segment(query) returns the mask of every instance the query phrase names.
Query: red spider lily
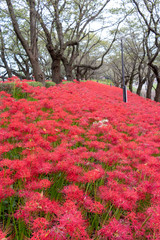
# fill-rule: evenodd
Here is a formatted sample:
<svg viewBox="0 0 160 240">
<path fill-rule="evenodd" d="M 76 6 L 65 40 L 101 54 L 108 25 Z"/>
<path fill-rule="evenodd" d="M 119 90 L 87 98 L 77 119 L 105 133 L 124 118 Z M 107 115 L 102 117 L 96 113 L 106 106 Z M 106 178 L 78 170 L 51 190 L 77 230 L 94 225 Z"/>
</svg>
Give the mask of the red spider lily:
<svg viewBox="0 0 160 240">
<path fill-rule="evenodd" d="M 6 236 L 7 234 L 8 233 L 2 232 L 1 228 L 0 230 L 0 239 L 3 240 L 7 240 Z"/>
<path fill-rule="evenodd" d="M 109 239 L 118 240 L 123 239 L 130 240 L 134 239 L 130 229 L 129 225 L 126 225 L 121 223 L 114 218 L 109 222 L 109 224 L 105 226 L 103 226 L 103 227 L 98 233 L 99 239 Z"/>
<path fill-rule="evenodd" d="M 129 101 L 126 105 L 122 101 L 122 90 L 117 88 L 91 82 L 71 83 L 47 88 L 30 86 L 25 81 L 14 83 L 31 98 L 15 100 L 11 95 L 0 91 L 0 184 L 1 214 L 5 213 L 4 218 L 0 218 L 6 225 L 11 223 L 18 232 L 21 227 L 21 220 L 26 223 L 26 231 L 30 231 L 30 239 L 48 240 L 53 239 L 135 239 L 159 239 L 160 178 L 159 174 L 160 168 L 159 160 L 160 154 L 159 148 L 160 144 L 160 107 L 159 103 L 143 99 L 129 92 L 128 95 Z M 12 219 L 4 221 L 5 216 Z"/>
<path fill-rule="evenodd" d="M 49 224 L 49 223 L 46 219 L 42 217 L 39 217 L 37 218 L 33 221 L 32 228 L 34 231 L 37 230 L 39 230 L 46 229 Z"/>
<path fill-rule="evenodd" d="M 37 181 L 33 181 L 33 180 L 29 182 L 25 185 L 25 189 L 31 190 L 47 188 L 51 186 L 51 182 L 47 179 L 42 179 L 44 180 Z"/>
</svg>

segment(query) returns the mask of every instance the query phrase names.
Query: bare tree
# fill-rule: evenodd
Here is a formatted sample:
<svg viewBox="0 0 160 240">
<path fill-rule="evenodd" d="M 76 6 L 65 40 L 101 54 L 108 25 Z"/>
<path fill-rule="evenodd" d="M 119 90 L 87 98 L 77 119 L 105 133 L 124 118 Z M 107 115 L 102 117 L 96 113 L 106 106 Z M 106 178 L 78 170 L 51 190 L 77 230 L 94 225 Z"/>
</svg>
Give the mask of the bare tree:
<svg viewBox="0 0 160 240">
<path fill-rule="evenodd" d="M 89 26 L 93 22 L 100 16 L 102 12 L 110 1 L 111 0 L 105 0 L 102 4 L 102 2 L 98 0 L 94 1 L 89 0 L 83 1 L 50 0 L 41 6 L 41 10 L 38 11 L 38 18 L 45 35 L 46 46 L 52 60 L 52 80 L 58 84 L 61 80 L 61 61 L 63 64 L 66 72 L 67 80 L 73 80 L 73 69 L 75 68 L 74 63 L 79 54 L 79 45 L 82 40 L 92 31 Z M 44 11 L 48 12 L 47 18 L 44 17 Z M 50 22 L 50 24 L 46 24 L 46 22 Z"/>
<path fill-rule="evenodd" d="M 155 97 L 155 101 L 160 102 L 160 80 L 159 67 L 157 63 L 156 64 L 156 60 L 160 52 L 160 30 L 159 32 L 160 26 L 160 19 L 159 15 L 160 9 L 160 2 L 158 1 L 153 0 L 147 1 L 146 0 L 140 1 L 144 4 L 140 4 L 138 0 L 132 0 L 132 1 L 138 12 L 146 27 L 146 35 L 145 39 L 147 55 L 148 59 L 148 64 L 152 70 L 154 74 L 157 81 L 157 84 Z"/>
<path fill-rule="evenodd" d="M 6 0 L 9 12 L 12 22 L 14 30 L 18 38 L 26 52 L 26 53 L 28 56 L 31 63 L 33 69 L 33 73 L 36 81 L 39 81 L 43 83 L 44 84 L 45 79 L 38 60 L 37 39 L 36 18 L 36 16 L 35 1 L 33 0 L 26 1 L 29 3 L 30 15 L 30 33 L 31 39 L 30 43 L 24 38 L 21 30 L 20 29 L 14 10 L 11 0 Z"/>
<path fill-rule="evenodd" d="M 3 37 L 3 34 L 1 28 L 0 29 L 0 34 L 1 48 L 1 56 L 0 54 L 1 58 L 1 59 L 7 72 L 9 78 L 10 77 L 12 76 L 12 72 L 9 65 L 8 64 L 5 54 L 5 45 Z"/>
<path fill-rule="evenodd" d="M 147 81 L 146 75 L 148 67 L 147 65 L 146 58 L 146 52 L 144 47 L 143 38 L 142 39 L 138 39 L 138 33 L 135 33 L 133 29 L 132 28 L 132 32 L 130 32 L 128 36 L 124 38 L 124 62 L 125 80 L 125 84 L 128 85 L 129 89 L 131 92 L 135 91 L 136 86 L 138 86 L 136 92 L 140 96 L 143 84 Z M 121 86 L 122 88 L 122 70 L 121 55 L 119 51 L 116 50 L 120 48 L 120 44 L 118 41 L 117 43 L 114 47 L 114 51 L 115 53 L 113 56 L 113 50 L 112 52 L 109 63 L 109 67 L 112 71 L 112 77 L 113 81 L 116 86 Z"/>
</svg>

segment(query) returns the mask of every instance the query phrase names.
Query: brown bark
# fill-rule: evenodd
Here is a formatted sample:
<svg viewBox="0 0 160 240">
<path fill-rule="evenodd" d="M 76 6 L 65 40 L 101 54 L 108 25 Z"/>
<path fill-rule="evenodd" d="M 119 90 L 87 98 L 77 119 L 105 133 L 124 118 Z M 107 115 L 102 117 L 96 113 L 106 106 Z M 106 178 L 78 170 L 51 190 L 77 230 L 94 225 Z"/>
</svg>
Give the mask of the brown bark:
<svg viewBox="0 0 160 240">
<path fill-rule="evenodd" d="M 160 77 L 159 80 L 157 84 L 157 86 L 155 92 L 156 93 L 155 96 L 154 100 L 157 102 L 160 102 Z"/>
<path fill-rule="evenodd" d="M 72 69 L 73 71 L 72 67 L 72 64 L 69 63 L 66 58 L 62 58 L 62 61 L 65 69 L 66 75 L 68 81 L 73 81 L 73 76 Z"/>
<path fill-rule="evenodd" d="M 138 94 L 140 96 L 141 95 L 141 91 L 143 86 L 143 84 L 144 83 L 140 82 L 139 83 L 136 94 Z"/>
<path fill-rule="evenodd" d="M 50 43 L 52 44 L 48 44 L 46 45 L 47 47 L 48 52 L 49 52 L 52 59 L 52 63 L 51 67 L 52 71 L 52 81 L 56 83 L 57 84 L 58 84 L 62 81 L 61 76 L 61 56 L 59 52 L 58 51 L 57 55 L 53 47 L 52 42 Z"/>
<path fill-rule="evenodd" d="M 155 77 L 153 73 L 151 76 L 151 70 L 149 69 L 147 77 L 148 81 L 147 86 L 146 98 L 152 99 L 150 98 L 152 98 L 152 92 L 154 77 Z"/>
<path fill-rule="evenodd" d="M 135 5 L 146 26 L 147 26 L 147 30 L 145 38 L 145 43 L 147 51 L 148 60 L 148 64 L 151 68 L 153 72 L 155 75 L 157 81 L 156 94 L 154 100 L 158 102 L 160 102 L 160 78 L 158 66 L 154 64 L 155 61 L 158 56 L 160 51 L 159 38 L 160 34 L 159 29 L 159 15 L 154 13 L 156 12 L 158 7 L 157 3 L 159 2 L 155 1 L 149 1 L 150 3 L 148 6 L 148 1 L 144 0 L 141 2 L 144 3 L 145 8 L 141 9 L 141 5 L 138 1 L 134 0 L 133 1 L 133 2 Z M 149 37 L 150 37 L 155 40 L 154 41 L 153 45 L 151 47 L 151 41 L 149 41 Z M 154 39 L 153 37 L 154 35 Z"/>
<path fill-rule="evenodd" d="M 42 15 L 38 14 L 38 18 L 41 25 L 45 34 L 47 42 L 47 49 L 52 59 L 52 76 L 53 81 L 58 82 L 61 77 L 58 73 L 60 74 L 59 67 L 60 69 L 60 64 L 58 64 L 60 57 L 60 61 L 63 61 L 62 57 L 66 57 L 66 49 L 70 48 L 69 49 L 69 53 L 67 57 L 68 63 L 64 65 L 68 81 L 73 79 L 72 70 L 78 66 L 73 66 L 75 58 L 79 52 L 75 51 L 74 46 L 78 46 L 79 42 L 87 36 L 87 34 L 85 30 L 87 26 L 91 22 L 99 16 L 99 15 L 110 1 L 111 0 L 105 0 L 101 7 L 100 7 L 91 14 L 88 13 L 88 7 L 85 0 L 78 3 L 77 4 L 79 11 L 77 15 L 77 20 L 75 20 L 74 24 L 72 23 L 72 19 L 66 21 L 68 25 L 66 29 L 63 25 L 63 22 L 61 18 L 61 14 L 65 9 L 66 5 L 68 5 L 67 1 L 63 1 L 62 5 L 59 0 L 50 0 L 49 3 L 52 4 L 53 8 L 54 15 L 52 23 L 54 25 L 56 33 L 52 34 L 53 32 L 53 26 L 49 30 L 42 18 Z M 57 42 L 55 46 L 52 41 L 53 36 Z M 69 35 L 69 40 L 66 41 L 66 36 Z M 72 24 L 74 25 L 72 30 Z M 103 63 L 103 59 L 101 65 L 101 67 Z M 71 49 L 73 50 L 71 54 Z M 87 68 L 86 66 L 83 68 Z M 65 22 L 65 18 L 64 21 Z"/>
<path fill-rule="evenodd" d="M 78 66 L 76 69 L 76 77 L 77 81 L 80 81 L 81 77 L 80 72 L 80 70 Z"/>
<path fill-rule="evenodd" d="M 72 67 L 71 65 L 67 64 L 66 66 L 65 64 L 65 68 L 66 76 L 68 81 L 73 81 Z"/>
<path fill-rule="evenodd" d="M 129 89 L 132 93 L 133 91 L 133 85 L 134 77 L 136 74 L 135 73 L 136 69 L 137 57 L 136 59 L 135 57 L 133 66 L 130 77 L 129 78 Z M 127 84 L 126 83 L 126 85 L 127 85 Z"/>
<path fill-rule="evenodd" d="M 55 58 L 57 59 L 52 59 L 52 81 L 56 83 L 57 84 L 58 84 L 62 81 L 61 76 L 61 70 L 60 65 L 61 61 L 60 58 Z"/>
<path fill-rule="evenodd" d="M 29 0 L 30 14 L 30 30 L 31 40 L 30 38 L 31 43 L 31 47 L 32 53 L 36 60 L 38 60 L 38 56 L 37 41 L 38 41 L 37 34 L 37 22 L 36 18 L 37 20 L 35 5 L 35 1 L 33 0 Z"/>
<path fill-rule="evenodd" d="M 133 91 L 133 78 L 131 78 L 129 82 L 129 89 L 132 93 Z"/>
<path fill-rule="evenodd" d="M 157 66 L 152 63 L 154 62 L 149 62 L 149 66 L 151 67 L 153 72 L 154 72 L 157 82 L 157 86 L 155 92 L 155 96 L 154 100 L 157 102 L 160 102 L 160 79 L 159 70 Z"/>
<path fill-rule="evenodd" d="M 35 80 L 38 81 L 43 82 L 41 83 L 45 84 L 45 78 L 40 66 L 39 61 L 38 63 L 37 53 L 35 56 L 35 48 L 36 50 L 37 46 L 33 45 L 37 43 L 32 43 L 36 40 L 33 40 L 33 36 L 36 36 L 35 29 L 35 27 L 31 28 L 30 30 L 32 38 L 31 42 L 32 44 L 30 48 L 29 43 L 28 43 L 23 36 L 18 24 L 11 1 L 12 0 L 6 0 L 6 1 L 10 15 L 12 22 L 14 30 L 17 36 L 25 50 L 28 56 L 31 63 L 33 69 L 33 73 L 35 77 Z M 33 3 L 34 1 L 29 1 L 30 4 L 32 2 L 32 6 L 33 8 Z M 34 17 L 31 13 L 30 17 L 32 18 Z"/>
<path fill-rule="evenodd" d="M 1 48 L 1 57 L 2 61 L 4 64 L 6 70 L 9 78 L 13 77 L 12 76 L 12 72 L 9 66 L 8 65 L 5 54 L 5 48 L 4 41 L 1 29 L 0 27 L 0 34 Z"/>
<path fill-rule="evenodd" d="M 47 40 L 47 42 L 46 46 L 52 60 L 52 66 L 51 64 L 52 72 L 52 81 L 56 83 L 57 84 L 61 82 L 62 81 L 61 76 L 61 65 L 60 63 L 61 59 L 61 55 L 59 50 L 55 50 L 54 46 L 53 45 L 51 35 L 49 31 L 43 21 L 43 20 L 39 13 L 38 16 L 38 18 L 41 25 L 46 36 Z"/>
<path fill-rule="evenodd" d="M 149 81 L 148 82 L 146 95 L 146 99 L 147 98 L 151 99 L 152 95 L 153 79 L 152 81 L 152 79 Z"/>
</svg>

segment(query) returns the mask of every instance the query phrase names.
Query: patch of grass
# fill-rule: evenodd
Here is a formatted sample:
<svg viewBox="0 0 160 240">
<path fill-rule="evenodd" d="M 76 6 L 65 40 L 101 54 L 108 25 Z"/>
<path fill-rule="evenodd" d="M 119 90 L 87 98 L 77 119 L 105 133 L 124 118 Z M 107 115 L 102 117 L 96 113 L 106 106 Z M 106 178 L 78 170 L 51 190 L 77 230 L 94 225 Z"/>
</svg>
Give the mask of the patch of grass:
<svg viewBox="0 0 160 240">
<path fill-rule="evenodd" d="M 118 220 L 124 216 L 125 216 L 126 212 L 123 209 L 115 207 L 114 205 L 109 202 L 108 202 L 106 206 L 105 205 L 105 209 L 102 214 L 100 214 L 89 212 L 84 211 L 84 217 L 89 220 L 89 224 L 90 222 L 88 229 L 89 234 L 93 236 L 90 237 L 94 237 L 94 234 L 96 234 L 97 231 L 100 230 L 103 225 L 107 223 L 107 222 L 111 217 L 111 216 L 116 218 Z M 98 238 L 95 239 L 99 240 L 98 239 Z"/>
<path fill-rule="evenodd" d="M 137 203 L 138 208 L 137 206 L 137 211 L 140 212 L 145 212 L 147 208 L 151 206 L 151 195 L 148 193 L 146 193 L 145 198 L 141 200 L 140 199 Z"/>
<path fill-rule="evenodd" d="M 113 80 L 107 79 L 91 79 L 91 81 L 92 81 L 104 84 L 109 85 L 111 84 L 114 85 L 112 81 Z"/>
<path fill-rule="evenodd" d="M 45 82 L 45 87 L 48 88 L 52 86 L 55 86 L 57 84 L 53 82 Z"/>
<path fill-rule="evenodd" d="M 25 98 L 25 100 L 28 96 L 28 94 L 24 92 L 22 92 L 22 89 L 18 87 L 14 87 L 12 92 L 12 96 L 16 99 L 18 100 L 19 99 Z"/>
<path fill-rule="evenodd" d="M 2 154 L 3 158 L 6 158 L 12 160 L 17 159 L 21 159 L 21 153 L 23 150 L 23 148 L 21 147 L 17 147 L 15 148 L 14 148 L 11 150 Z"/>
<path fill-rule="evenodd" d="M 0 203 L 0 222 L 1 222 L 4 229 L 9 229 L 8 233 L 6 237 L 11 237 L 12 240 L 23 240 L 27 237 L 30 237 L 30 231 L 27 227 L 23 220 L 19 219 L 17 219 L 13 216 L 17 209 L 18 211 L 19 205 L 20 205 L 23 203 L 23 199 L 18 197 L 19 196 L 14 196 L 7 198 Z"/>
<path fill-rule="evenodd" d="M 29 101 L 37 101 L 37 99 L 35 99 L 31 97 L 30 97 L 29 93 L 23 92 L 21 88 L 20 87 L 16 87 L 15 83 L 13 82 L 9 83 L 0 83 L 0 91 L 4 91 L 12 95 L 14 99 L 15 98 L 16 100 L 20 99 L 24 99 L 23 98 L 28 100 Z M 34 86 L 40 86 L 43 84 L 35 82 L 30 83 L 32 82 L 28 83 L 29 85 Z"/>
<path fill-rule="evenodd" d="M 49 180 L 54 183 L 52 183 L 51 187 L 44 191 L 44 192 L 51 200 L 55 199 L 53 200 L 59 201 L 63 201 L 63 193 L 62 195 L 61 191 L 64 187 L 65 186 L 69 185 L 69 183 L 66 179 L 66 174 L 62 172 L 58 172 L 58 173 L 49 174 Z"/>
<path fill-rule="evenodd" d="M 22 89 L 20 87 L 16 87 L 16 86 L 15 82 L 9 82 L 5 83 L 0 83 L 0 91 L 4 91 L 10 94 L 16 99 L 20 99 L 24 98 L 30 101 L 37 101 L 37 100 L 29 96 L 29 94 L 25 92 L 22 92 Z M 42 83 L 38 82 L 28 82 L 28 85 L 35 87 L 39 86 L 43 86 Z"/>
<path fill-rule="evenodd" d="M 4 91 L 10 94 L 12 94 L 14 86 L 14 83 L 12 82 L 10 83 L 0 83 L 0 91 Z"/>
<path fill-rule="evenodd" d="M 73 150 L 74 149 L 76 149 L 80 147 L 84 147 L 84 144 L 81 142 L 80 141 L 76 142 L 73 146 L 69 147 Z"/>
<path fill-rule="evenodd" d="M 34 82 L 28 82 L 27 81 L 28 85 L 35 87 L 39 87 L 38 86 L 42 87 L 44 85 L 40 82 L 32 81 Z"/>
<path fill-rule="evenodd" d="M 62 84 L 71 83 L 74 81 L 62 81 Z"/>
</svg>

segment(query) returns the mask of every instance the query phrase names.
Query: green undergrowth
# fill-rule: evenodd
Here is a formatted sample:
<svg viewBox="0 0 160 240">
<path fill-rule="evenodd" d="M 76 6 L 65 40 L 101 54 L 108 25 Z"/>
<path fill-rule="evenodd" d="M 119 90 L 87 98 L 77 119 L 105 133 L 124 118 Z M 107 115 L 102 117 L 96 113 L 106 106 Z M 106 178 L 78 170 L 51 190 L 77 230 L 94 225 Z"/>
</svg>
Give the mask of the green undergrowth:
<svg viewBox="0 0 160 240">
<path fill-rule="evenodd" d="M 37 100 L 33 98 L 28 94 L 30 93 L 23 92 L 21 88 L 20 87 L 16 87 L 16 86 L 14 82 L 10 82 L 12 83 L 0 83 L 0 91 L 4 91 L 8 93 L 8 94 L 12 94 L 10 95 L 17 100 L 22 99 L 23 99 L 23 98 L 28 100 L 29 101 L 37 101 Z M 35 85 L 38 86 L 39 86 L 39 84 Z M 32 84 L 34 83 L 30 84 L 30 85 L 34 85 Z"/>
<path fill-rule="evenodd" d="M 91 79 L 91 81 L 92 81 L 104 84 L 108 85 L 112 84 L 113 86 L 113 84 L 112 80 L 108 79 Z"/>
<path fill-rule="evenodd" d="M 45 87 L 48 88 L 52 86 L 55 86 L 57 84 L 53 82 L 45 82 Z"/>
<path fill-rule="evenodd" d="M 141 200 L 140 199 L 137 203 L 137 211 L 140 212 L 145 212 L 147 208 L 149 208 L 151 205 L 151 195 L 147 193 L 145 194 L 145 198 Z"/>
<path fill-rule="evenodd" d="M 2 224 L 3 229 L 10 229 L 7 231 L 8 233 L 6 237 L 11 237 L 12 240 L 23 240 L 28 237 L 30 237 L 31 232 L 30 231 L 24 222 L 20 219 L 16 219 L 14 215 L 14 214 L 21 204 L 23 205 L 23 199 L 17 196 L 13 196 L 8 198 L 0 202 L 0 221 Z"/>
<path fill-rule="evenodd" d="M 14 148 L 11 150 L 2 154 L 3 158 L 5 159 L 6 158 L 12 160 L 17 159 L 21 159 L 22 155 L 21 157 L 21 151 L 22 153 L 23 149 L 22 147 L 18 147 Z"/>
<path fill-rule="evenodd" d="M 50 174 L 49 173 L 48 178 L 52 183 L 51 187 L 44 191 L 45 195 L 49 197 L 52 201 L 53 199 L 57 201 L 62 202 L 64 201 L 63 194 L 62 192 L 61 192 L 64 187 L 70 184 L 66 179 L 66 174 L 63 172 L 55 172 L 57 173 Z M 43 177 L 42 178 L 43 180 Z"/>
<path fill-rule="evenodd" d="M 105 208 L 102 214 L 95 213 L 84 211 L 84 217 L 89 220 L 89 224 L 88 231 L 91 236 L 94 237 L 95 234 L 96 236 L 97 231 L 101 229 L 103 225 L 107 224 L 110 218 L 116 218 L 118 221 L 120 218 L 124 218 L 125 214 L 126 216 L 126 211 L 123 210 L 123 209 L 115 207 L 111 202 L 108 202 L 105 207 Z M 98 240 L 98 238 L 93 238 L 96 240 Z"/>
</svg>

